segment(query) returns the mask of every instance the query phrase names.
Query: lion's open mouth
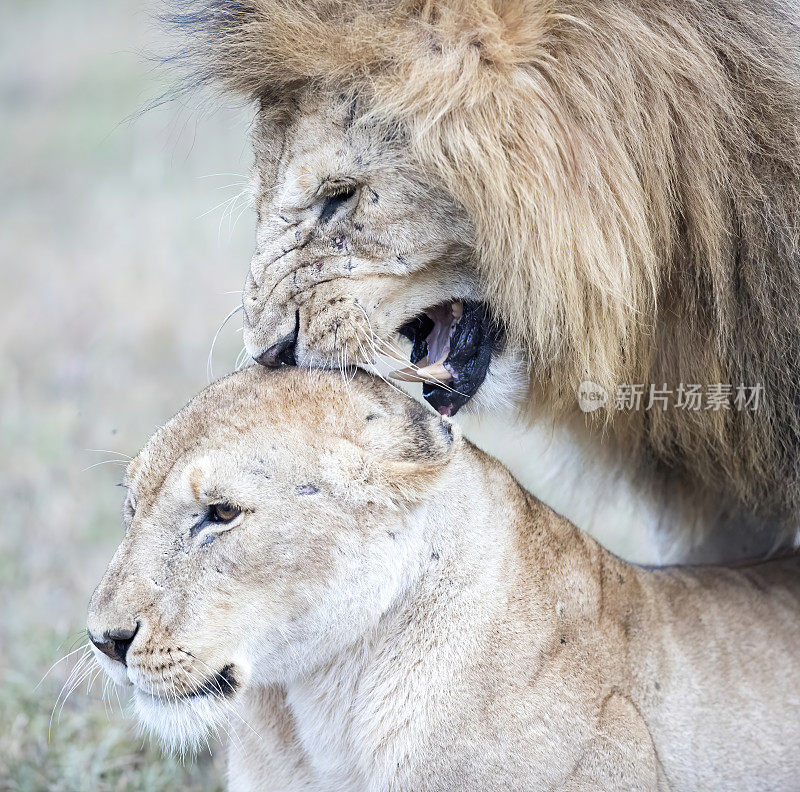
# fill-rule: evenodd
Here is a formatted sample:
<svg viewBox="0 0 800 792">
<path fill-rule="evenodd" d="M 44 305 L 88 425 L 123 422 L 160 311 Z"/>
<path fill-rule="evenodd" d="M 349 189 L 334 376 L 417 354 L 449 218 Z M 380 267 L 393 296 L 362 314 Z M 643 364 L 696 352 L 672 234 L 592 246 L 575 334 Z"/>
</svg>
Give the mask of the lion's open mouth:
<svg viewBox="0 0 800 792">
<path fill-rule="evenodd" d="M 502 331 L 487 313 L 483 303 L 469 301 L 456 301 L 432 307 L 397 330 L 412 342 L 411 366 L 393 372 L 392 377 L 404 381 L 423 382 L 423 397 L 442 415 L 452 416 L 476 393 L 486 377 L 493 352 L 501 341 Z"/>
</svg>

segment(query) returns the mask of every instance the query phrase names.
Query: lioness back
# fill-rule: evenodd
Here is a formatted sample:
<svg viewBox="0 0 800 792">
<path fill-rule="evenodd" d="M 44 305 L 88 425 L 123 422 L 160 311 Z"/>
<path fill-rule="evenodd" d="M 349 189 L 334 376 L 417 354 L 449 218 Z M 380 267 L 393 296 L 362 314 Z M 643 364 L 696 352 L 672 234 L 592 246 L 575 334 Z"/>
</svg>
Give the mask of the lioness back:
<svg viewBox="0 0 800 792">
<path fill-rule="evenodd" d="M 751 779 L 745 789 L 793 789 L 800 778 L 800 698 L 797 694 L 800 677 L 800 558 L 794 557 L 732 569 L 715 567 L 647 571 L 641 575 L 647 618 L 646 635 L 635 635 L 643 627 L 628 625 L 629 645 L 636 658 L 634 665 L 639 678 L 637 704 L 645 719 L 672 789 L 736 789 L 736 779 Z"/>
</svg>

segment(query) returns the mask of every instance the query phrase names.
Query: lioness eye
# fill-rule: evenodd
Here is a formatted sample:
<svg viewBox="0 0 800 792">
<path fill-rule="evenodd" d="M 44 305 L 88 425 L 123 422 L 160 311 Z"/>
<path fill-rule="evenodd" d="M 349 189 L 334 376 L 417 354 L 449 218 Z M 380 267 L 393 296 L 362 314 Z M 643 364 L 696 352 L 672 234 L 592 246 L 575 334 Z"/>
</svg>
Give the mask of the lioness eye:
<svg viewBox="0 0 800 792">
<path fill-rule="evenodd" d="M 241 513 L 241 510 L 227 503 L 216 504 L 209 507 L 208 520 L 212 522 L 223 523 L 231 522 L 234 519 Z"/>
</svg>

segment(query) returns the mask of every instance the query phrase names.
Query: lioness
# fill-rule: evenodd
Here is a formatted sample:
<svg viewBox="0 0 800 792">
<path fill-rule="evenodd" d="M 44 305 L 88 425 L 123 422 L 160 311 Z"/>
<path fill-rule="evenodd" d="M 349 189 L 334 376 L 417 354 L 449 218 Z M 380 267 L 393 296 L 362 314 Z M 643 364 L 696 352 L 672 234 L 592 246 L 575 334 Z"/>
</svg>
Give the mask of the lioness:
<svg viewBox="0 0 800 792">
<path fill-rule="evenodd" d="M 169 746 L 193 747 L 218 725 L 230 732 L 230 790 L 536 790 L 797 790 L 800 766 L 800 559 L 794 558 L 739 569 L 695 568 L 652 570 L 627 565 L 522 489 L 502 466 L 465 440 L 451 423 L 363 374 L 349 382 L 332 373 L 270 372 L 256 366 L 210 386 L 154 435 L 127 469 L 126 534 L 90 603 L 87 626 L 101 667 L 119 684 L 132 686 L 138 717 Z"/>
</svg>

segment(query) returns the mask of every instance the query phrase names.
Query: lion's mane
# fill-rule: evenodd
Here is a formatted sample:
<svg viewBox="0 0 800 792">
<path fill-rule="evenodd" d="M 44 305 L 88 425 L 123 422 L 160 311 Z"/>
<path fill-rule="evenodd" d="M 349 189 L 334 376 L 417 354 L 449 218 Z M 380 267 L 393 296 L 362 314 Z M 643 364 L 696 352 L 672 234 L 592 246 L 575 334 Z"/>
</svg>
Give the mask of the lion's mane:
<svg viewBox="0 0 800 792">
<path fill-rule="evenodd" d="M 764 386 L 759 410 L 651 410 L 614 421 L 658 463 L 733 499 L 743 508 L 794 525 L 800 512 L 800 86 L 800 13 L 786 0 L 221 0 L 188 2 L 172 20 L 190 34 L 184 55 L 194 63 L 194 81 L 209 81 L 262 102 L 311 82 L 326 90 L 357 92 L 373 116 L 403 128 L 420 163 L 467 211 L 475 227 L 478 263 L 491 304 L 511 335 L 530 351 L 536 401 L 574 409 L 576 384 L 588 377 L 611 390 L 624 383 L 726 383 Z"/>
</svg>

